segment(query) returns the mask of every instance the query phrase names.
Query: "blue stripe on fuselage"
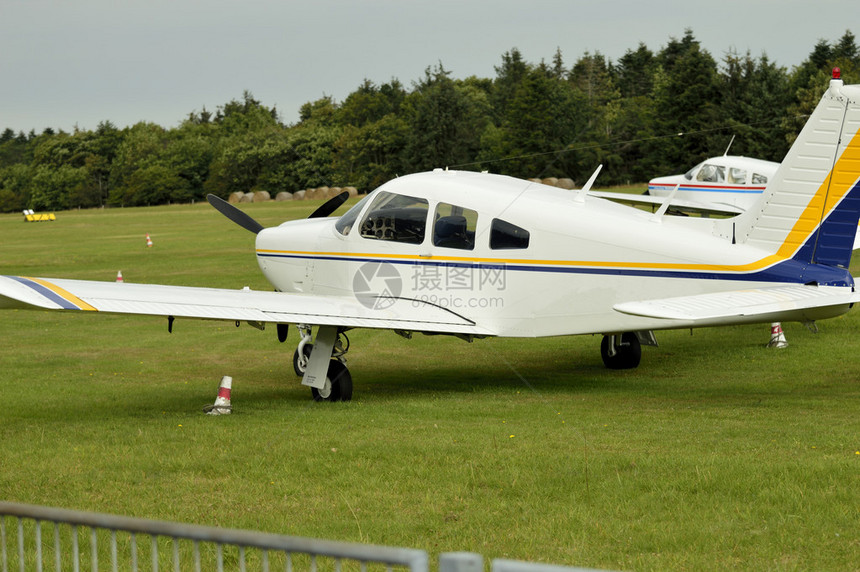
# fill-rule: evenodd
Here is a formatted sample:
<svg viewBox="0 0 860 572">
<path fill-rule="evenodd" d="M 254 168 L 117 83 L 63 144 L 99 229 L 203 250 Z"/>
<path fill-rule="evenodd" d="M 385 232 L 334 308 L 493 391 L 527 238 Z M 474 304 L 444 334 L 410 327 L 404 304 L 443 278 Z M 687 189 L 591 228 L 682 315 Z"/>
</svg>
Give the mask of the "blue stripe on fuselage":
<svg viewBox="0 0 860 572">
<path fill-rule="evenodd" d="M 713 272 L 690 270 L 656 270 L 633 268 L 603 267 L 581 267 L 530 264 L 524 262 L 476 263 L 465 262 L 421 260 L 413 259 L 408 260 L 370 257 L 256 253 L 259 257 L 335 261 L 347 261 L 363 263 L 374 262 L 410 266 L 455 267 L 488 270 L 505 269 L 505 271 L 620 276 L 628 276 L 648 278 L 667 278 L 772 282 L 777 283 L 797 283 L 804 284 L 813 282 L 823 286 L 851 286 L 855 283 L 850 273 L 845 269 L 808 263 L 796 260 L 785 260 L 762 270 L 751 272 Z"/>
</svg>

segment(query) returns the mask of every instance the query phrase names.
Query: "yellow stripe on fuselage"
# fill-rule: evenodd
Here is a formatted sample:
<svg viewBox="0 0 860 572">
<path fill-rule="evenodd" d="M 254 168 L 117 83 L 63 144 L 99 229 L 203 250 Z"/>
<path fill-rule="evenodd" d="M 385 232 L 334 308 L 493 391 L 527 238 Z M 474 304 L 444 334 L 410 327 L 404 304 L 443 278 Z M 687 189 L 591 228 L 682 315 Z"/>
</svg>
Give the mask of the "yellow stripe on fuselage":
<svg viewBox="0 0 860 572">
<path fill-rule="evenodd" d="M 693 264 L 644 262 L 567 260 L 514 259 L 498 258 L 435 256 L 430 257 L 424 256 L 395 254 L 301 251 L 258 249 L 257 254 L 283 255 L 301 257 L 325 257 L 397 260 L 428 262 L 460 262 L 497 265 L 565 266 L 591 268 L 609 268 L 700 271 L 729 272 L 742 272 L 759 270 L 785 259 L 777 255 L 770 255 L 755 262 L 738 265 Z"/>
</svg>

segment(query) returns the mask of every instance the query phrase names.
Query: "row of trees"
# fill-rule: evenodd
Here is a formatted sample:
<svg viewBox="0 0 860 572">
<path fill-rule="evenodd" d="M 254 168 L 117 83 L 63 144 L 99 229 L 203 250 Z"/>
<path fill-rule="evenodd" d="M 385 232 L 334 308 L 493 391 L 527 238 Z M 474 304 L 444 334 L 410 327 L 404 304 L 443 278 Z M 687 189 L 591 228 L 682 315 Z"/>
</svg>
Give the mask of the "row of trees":
<svg viewBox="0 0 860 572">
<path fill-rule="evenodd" d="M 211 111 L 194 111 L 174 129 L 144 122 L 122 129 L 105 120 L 96 129 L 23 134 L 7 129 L 0 136 L 0 211 L 145 205 L 200 200 L 209 192 L 225 197 L 233 191 L 265 190 L 274 193 L 320 186 L 354 186 L 366 192 L 396 175 L 440 167 L 486 170 L 522 177 L 569 177 L 582 182 L 600 163 L 604 165 L 599 185 L 646 181 L 653 176 L 677 172 L 710 155 L 722 153 L 734 135 L 732 153 L 779 161 L 826 87 L 832 66 L 841 66 L 846 82 L 860 82 L 860 51 L 850 30 L 836 42 L 820 40 L 806 60 L 789 71 L 766 58 L 728 52 L 718 63 L 688 31 L 680 40 L 673 38 L 656 54 L 641 43 L 614 63 L 599 53 L 586 53 L 568 68 L 558 50 L 550 62 L 528 63 L 516 48 L 503 54 L 494 79 L 477 78 L 455 79 L 441 64 L 428 68 L 409 90 L 396 79 L 380 85 L 367 80 L 339 103 L 328 96 L 302 106 L 297 124 L 283 125 L 276 109 L 256 100 L 250 92 Z"/>
</svg>

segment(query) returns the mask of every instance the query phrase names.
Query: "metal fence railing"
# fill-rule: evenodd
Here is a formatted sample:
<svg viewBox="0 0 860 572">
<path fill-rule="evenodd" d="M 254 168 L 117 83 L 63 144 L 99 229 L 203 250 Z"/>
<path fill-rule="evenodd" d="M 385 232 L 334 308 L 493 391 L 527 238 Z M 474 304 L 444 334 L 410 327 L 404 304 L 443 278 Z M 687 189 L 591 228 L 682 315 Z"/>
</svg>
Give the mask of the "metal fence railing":
<svg viewBox="0 0 860 572">
<path fill-rule="evenodd" d="M 429 572 L 428 554 L 422 550 L 321 540 L 241 530 L 210 527 L 76 511 L 0 501 L 0 572 L 87 570 L 136 571 L 142 569 L 183 571 L 262 570 L 281 570 L 287 572 L 372 572 L 376 570 L 420 572 Z M 439 572 L 484 572 L 484 560 L 480 554 L 468 552 L 448 552 L 439 555 Z M 585 572 L 587 569 L 500 559 L 491 562 L 491 572 Z"/>
<path fill-rule="evenodd" d="M 363 572 L 376 569 L 391 571 L 395 568 L 418 572 L 428 572 L 428 554 L 421 550 L 330 541 L 249 531 L 182 524 L 5 502 L 0 502 L 0 568 L 1 572 L 56 570 L 129 570 L 135 572 L 140 569 L 159 570 L 260 570 L 308 571 Z"/>
</svg>

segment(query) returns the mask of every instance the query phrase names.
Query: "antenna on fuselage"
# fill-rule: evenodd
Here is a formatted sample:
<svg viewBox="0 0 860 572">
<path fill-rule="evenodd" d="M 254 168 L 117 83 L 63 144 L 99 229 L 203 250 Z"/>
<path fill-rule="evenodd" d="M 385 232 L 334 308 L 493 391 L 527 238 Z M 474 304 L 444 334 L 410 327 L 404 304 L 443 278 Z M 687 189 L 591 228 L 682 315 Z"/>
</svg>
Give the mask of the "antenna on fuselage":
<svg viewBox="0 0 860 572">
<path fill-rule="evenodd" d="M 583 203 L 588 192 L 592 186 L 596 179 L 602 168 L 602 164 L 600 164 L 595 171 L 591 176 L 586 183 L 577 193 L 574 200 L 577 202 Z"/>
<path fill-rule="evenodd" d="M 734 139 L 735 139 L 735 135 L 733 135 L 725 151 L 723 157 L 727 156 L 730 148 L 733 143 Z"/>
</svg>

